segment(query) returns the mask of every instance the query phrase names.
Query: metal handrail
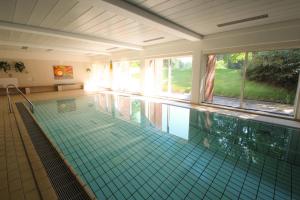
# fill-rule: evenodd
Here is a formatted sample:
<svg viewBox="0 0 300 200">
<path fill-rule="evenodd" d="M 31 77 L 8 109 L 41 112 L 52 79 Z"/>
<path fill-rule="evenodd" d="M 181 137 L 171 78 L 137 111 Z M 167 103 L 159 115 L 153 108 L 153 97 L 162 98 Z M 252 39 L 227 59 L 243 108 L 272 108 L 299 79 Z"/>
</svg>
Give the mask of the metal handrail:
<svg viewBox="0 0 300 200">
<path fill-rule="evenodd" d="M 28 99 L 25 95 L 16 85 L 12 84 L 8 84 L 6 88 L 6 93 L 8 98 L 9 108 L 10 113 L 14 112 L 13 111 L 12 107 L 11 100 L 9 92 L 9 88 L 13 88 L 12 87 L 16 89 L 19 94 L 29 103 L 30 107 L 30 110 L 33 114 L 34 112 L 34 110 L 32 102 Z"/>
</svg>

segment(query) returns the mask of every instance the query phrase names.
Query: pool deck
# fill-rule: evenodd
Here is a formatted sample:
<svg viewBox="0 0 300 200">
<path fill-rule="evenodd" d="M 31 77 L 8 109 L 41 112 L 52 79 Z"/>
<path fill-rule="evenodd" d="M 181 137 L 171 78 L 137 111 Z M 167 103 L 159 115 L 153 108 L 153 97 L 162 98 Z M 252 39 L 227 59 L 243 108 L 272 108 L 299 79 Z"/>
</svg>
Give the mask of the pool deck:
<svg viewBox="0 0 300 200">
<path fill-rule="evenodd" d="M 9 113 L 7 100 L 6 96 L 1 96 L 0 99 L 0 178 L 0 196 L 2 200 L 11 199 L 26 199 L 30 200 L 39 199 L 57 199 L 57 196 L 53 188 L 43 165 L 32 143 L 24 124 L 16 108 L 15 104 L 13 104 L 14 114 Z M 280 124 L 300 128 L 300 123 L 292 120 L 281 119 L 277 118 L 242 112 L 233 111 L 210 107 L 205 106 L 193 105 L 185 103 L 171 101 L 154 98 L 150 98 L 150 100 L 169 104 L 174 104 L 180 106 L 194 108 L 203 111 L 216 112 L 228 115 L 238 116 L 238 117 Z M 79 96 L 88 94 L 81 90 L 76 90 L 72 91 L 39 93 L 28 95 L 29 99 L 33 101 L 40 100 L 66 98 L 72 96 Z M 23 100 L 18 96 L 13 96 L 13 101 L 15 102 Z M 144 99 L 146 97 L 137 97 L 138 98 Z"/>
<path fill-rule="evenodd" d="M 28 134 L 14 105 L 14 109 L 15 113 L 9 113 L 7 98 L 2 96 L 0 99 L 0 109 L 1 113 L 0 118 L 0 195 L 2 200 L 11 199 L 16 199 L 20 200 L 25 199 L 31 200 L 40 199 L 57 199 L 56 195 L 49 180 L 46 172 L 32 144 Z"/>
</svg>

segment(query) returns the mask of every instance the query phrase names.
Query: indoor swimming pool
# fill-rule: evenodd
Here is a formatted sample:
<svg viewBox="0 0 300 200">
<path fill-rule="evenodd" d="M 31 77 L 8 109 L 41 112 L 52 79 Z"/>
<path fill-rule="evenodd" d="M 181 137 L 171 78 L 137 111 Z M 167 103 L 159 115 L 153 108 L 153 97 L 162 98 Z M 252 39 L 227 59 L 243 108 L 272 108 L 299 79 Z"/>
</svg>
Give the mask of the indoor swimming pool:
<svg viewBox="0 0 300 200">
<path fill-rule="evenodd" d="M 156 103 L 131 97 L 106 94 L 91 95 L 57 100 L 38 101 L 34 102 L 35 110 L 34 117 L 54 146 L 64 157 L 84 183 L 88 185 L 98 199 L 156 199 L 213 199 L 300 199 L 300 130 L 295 128 L 233 117 L 216 113 L 206 112 L 166 104 Z"/>
</svg>

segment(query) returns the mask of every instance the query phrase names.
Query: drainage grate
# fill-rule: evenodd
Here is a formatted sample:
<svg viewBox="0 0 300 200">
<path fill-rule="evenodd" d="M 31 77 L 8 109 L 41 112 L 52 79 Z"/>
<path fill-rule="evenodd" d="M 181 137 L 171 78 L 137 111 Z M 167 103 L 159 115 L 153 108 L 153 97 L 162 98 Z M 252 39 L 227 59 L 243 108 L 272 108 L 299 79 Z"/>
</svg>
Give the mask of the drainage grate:
<svg viewBox="0 0 300 200">
<path fill-rule="evenodd" d="M 59 154 L 47 139 L 43 132 L 35 122 L 31 115 L 28 112 L 23 103 L 16 103 L 16 105 L 22 118 L 30 136 L 33 144 L 45 168 L 50 180 L 53 187 L 57 194 L 58 198 L 64 200 L 71 199 L 73 200 L 78 199 L 83 200 L 87 199 L 91 199 L 75 177 L 71 171 L 63 161 Z"/>
</svg>

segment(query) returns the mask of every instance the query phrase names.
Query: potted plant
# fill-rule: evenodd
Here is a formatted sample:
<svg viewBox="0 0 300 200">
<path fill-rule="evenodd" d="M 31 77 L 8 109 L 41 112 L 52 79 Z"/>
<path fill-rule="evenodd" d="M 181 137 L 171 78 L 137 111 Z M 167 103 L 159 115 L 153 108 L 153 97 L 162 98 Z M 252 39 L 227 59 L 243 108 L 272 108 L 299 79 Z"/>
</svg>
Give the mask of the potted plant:
<svg viewBox="0 0 300 200">
<path fill-rule="evenodd" d="M 0 61 L 0 70 L 4 70 L 2 71 L 6 72 L 11 69 L 10 63 L 9 65 L 6 61 Z"/>
<path fill-rule="evenodd" d="M 23 62 L 16 62 L 15 65 L 15 71 L 17 72 L 21 72 L 26 68 Z"/>
</svg>

